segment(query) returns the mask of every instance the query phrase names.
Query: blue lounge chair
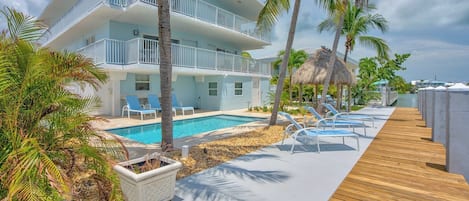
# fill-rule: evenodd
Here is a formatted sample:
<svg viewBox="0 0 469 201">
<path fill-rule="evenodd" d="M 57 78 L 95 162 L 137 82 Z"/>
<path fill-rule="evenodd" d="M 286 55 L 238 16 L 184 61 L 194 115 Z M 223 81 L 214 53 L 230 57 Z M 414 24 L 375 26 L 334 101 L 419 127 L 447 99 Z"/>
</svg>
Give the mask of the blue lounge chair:
<svg viewBox="0 0 469 201">
<path fill-rule="evenodd" d="M 335 129 L 331 130 L 323 130 L 316 128 L 309 127 L 305 127 L 299 123 L 292 117 L 288 113 L 282 112 L 277 113 L 289 120 L 291 124 L 285 128 L 284 139 L 286 135 L 290 135 L 295 141 L 299 141 L 298 139 L 301 137 L 313 138 L 316 142 L 318 153 L 320 153 L 320 138 L 325 137 L 342 137 L 343 143 L 345 144 L 344 137 L 352 137 L 356 138 L 357 142 L 357 151 L 359 151 L 359 136 L 351 131 Z M 295 152 L 294 151 L 295 142 L 293 142 L 291 148 L 291 153 Z M 282 144 L 285 142 L 282 140 Z"/>
<path fill-rule="evenodd" d="M 127 111 L 128 117 L 129 118 L 130 118 L 130 114 L 131 112 L 140 113 L 141 119 L 142 121 L 143 119 L 143 115 L 146 114 L 154 114 L 156 120 L 156 112 L 155 110 L 147 109 L 143 109 L 140 104 L 138 99 L 137 96 L 126 96 L 126 99 L 127 105 L 125 105 L 122 109 L 122 116 L 123 116 L 125 111 Z"/>
<path fill-rule="evenodd" d="M 177 112 L 177 110 L 181 110 L 184 117 L 184 111 L 188 110 L 192 110 L 192 113 L 195 114 L 194 109 L 194 107 L 190 106 L 182 106 L 182 102 L 181 104 L 177 99 L 176 95 L 173 92 L 172 97 L 172 103 L 173 107 Z"/>
<path fill-rule="evenodd" d="M 329 111 L 326 115 L 326 117 L 332 116 L 332 118 L 344 120 L 350 120 L 367 121 L 371 121 L 372 123 L 372 127 L 374 127 L 374 117 L 368 115 L 358 114 L 353 114 L 345 112 L 340 112 L 334 108 L 331 104 L 327 103 L 323 103 L 322 105 L 326 107 L 327 111 L 328 109 Z"/>
<path fill-rule="evenodd" d="M 355 128 L 358 127 L 364 128 L 364 134 L 366 137 L 366 131 L 367 125 L 362 122 L 358 121 L 353 121 L 339 120 L 332 118 L 323 118 L 314 108 L 310 107 L 304 107 L 318 120 L 314 123 L 317 128 L 321 128 L 329 127 L 333 128 L 337 127 L 344 128 L 352 128 L 355 133 Z"/>
<path fill-rule="evenodd" d="M 159 98 L 155 95 L 150 94 L 149 93 L 148 98 L 149 109 L 154 110 L 155 110 L 157 114 L 160 110 L 161 113 L 162 109 L 159 101 Z M 174 107 L 173 106 L 172 110 L 174 114 L 174 116 L 176 115 L 176 111 Z"/>
</svg>

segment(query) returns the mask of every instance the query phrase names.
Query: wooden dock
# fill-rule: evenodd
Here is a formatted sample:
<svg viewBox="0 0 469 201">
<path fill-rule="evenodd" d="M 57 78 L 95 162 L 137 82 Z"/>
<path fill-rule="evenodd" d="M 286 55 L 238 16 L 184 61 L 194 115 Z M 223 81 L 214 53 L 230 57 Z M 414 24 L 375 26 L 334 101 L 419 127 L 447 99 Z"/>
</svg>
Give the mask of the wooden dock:
<svg viewBox="0 0 469 201">
<path fill-rule="evenodd" d="M 462 175 L 452 174 L 445 171 L 445 150 L 443 145 L 431 142 L 431 129 L 425 127 L 416 108 L 397 108 L 363 155 L 339 187 L 331 198 L 331 200 L 469 200 L 469 186 Z"/>
</svg>

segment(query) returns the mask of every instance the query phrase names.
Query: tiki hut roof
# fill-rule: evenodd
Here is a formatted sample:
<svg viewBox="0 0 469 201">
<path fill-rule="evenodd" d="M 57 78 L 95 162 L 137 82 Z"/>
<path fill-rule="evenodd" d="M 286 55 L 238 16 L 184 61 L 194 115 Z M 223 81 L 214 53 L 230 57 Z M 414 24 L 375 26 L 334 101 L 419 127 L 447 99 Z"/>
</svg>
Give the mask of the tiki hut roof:
<svg viewBox="0 0 469 201">
<path fill-rule="evenodd" d="M 332 51 L 323 47 L 320 49 L 316 50 L 312 57 L 307 60 L 293 75 L 292 79 L 293 83 L 298 84 L 316 84 L 314 85 L 324 84 L 325 79 L 327 70 L 327 64 L 330 58 Z M 335 62 L 334 68 L 331 79 L 331 84 L 344 84 L 348 85 L 355 84 L 356 80 L 352 73 L 346 68 L 345 64 L 342 59 L 337 58 Z"/>
</svg>

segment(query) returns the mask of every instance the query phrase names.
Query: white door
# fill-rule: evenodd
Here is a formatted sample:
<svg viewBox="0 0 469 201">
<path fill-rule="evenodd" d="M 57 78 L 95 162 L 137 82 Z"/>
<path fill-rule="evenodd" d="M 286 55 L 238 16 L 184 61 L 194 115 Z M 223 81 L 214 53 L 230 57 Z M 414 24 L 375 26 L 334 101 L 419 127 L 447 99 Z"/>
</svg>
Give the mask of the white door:
<svg viewBox="0 0 469 201">
<path fill-rule="evenodd" d="M 251 106 L 261 106 L 260 99 L 260 91 L 259 82 L 259 78 L 252 78 L 252 93 Z"/>
</svg>

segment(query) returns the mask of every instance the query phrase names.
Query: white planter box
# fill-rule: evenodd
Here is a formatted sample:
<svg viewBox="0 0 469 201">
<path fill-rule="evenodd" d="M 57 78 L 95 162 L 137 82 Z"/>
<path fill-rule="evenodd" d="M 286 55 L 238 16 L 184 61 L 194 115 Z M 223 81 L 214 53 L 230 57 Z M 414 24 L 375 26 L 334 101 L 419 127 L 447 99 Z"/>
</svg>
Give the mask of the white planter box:
<svg viewBox="0 0 469 201">
<path fill-rule="evenodd" d="M 165 157 L 161 157 L 158 159 L 169 164 L 165 166 L 152 170 L 144 172 L 138 174 L 124 167 L 134 164 L 138 164 L 147 160 L 158 158 L 159 153 L 155 153 L 143 157 L 119 163 L 112 168 L 119 174 L 121 186 L 124 195 L 128 201 L 165 201 L 170 200 L 174 197 L 174 193 L 177 171 L 182 168 L 182 164 L 179 162 Z"/>
</svg>

